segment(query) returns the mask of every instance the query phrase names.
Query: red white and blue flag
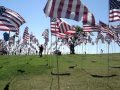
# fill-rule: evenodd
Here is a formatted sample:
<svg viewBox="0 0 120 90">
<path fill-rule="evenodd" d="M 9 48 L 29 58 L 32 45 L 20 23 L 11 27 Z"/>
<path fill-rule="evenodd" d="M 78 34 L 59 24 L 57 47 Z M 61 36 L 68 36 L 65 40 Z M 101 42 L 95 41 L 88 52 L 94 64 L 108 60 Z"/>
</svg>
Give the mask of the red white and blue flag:
<svg viewBox="0 0 120 90">
<path fill-rule="evenodd" d="M 21 25 L 25 23 L 25 20 L 16 12 L 3 6 L 0 6 L 0 30 L 5 31 L 13 31 L 14 32 L 18 30 Z"/>
<path fill-rule="evenodd" d="M 88 10 L 86 6 L 82 4 L 83 3 L 79 0 L 48 0 L 46 5 L 44 9 L 44 13 L 48 16 L 52 18 L 65 18 L 74 20 L 79 21 L 80 21 L 82 17 L 85 12 L 88 12 Z"/>
<path fill-rule="evenodd" d="M 109 21 L 111 22 L 116 21 L 120 21 L 120 0 L 109 0 L 109 10 L 110 8 L 109 17 Z"/>
<path fill-rule="evenodd" d="M 25 27 L 25 29 L 23 35 L 23 42 L 25 42 L 25 43 L 29 41 L 30 35 L 29 37 L 28 27 Z"/>
<path fill-rule="evenodd" d="M 51 18 L 50 20 L 51 32 L 52 33 L 58 33 L 59 31 L 59 25 L 61 24 L 62 20 L 59 18 Z"/>
</svg>

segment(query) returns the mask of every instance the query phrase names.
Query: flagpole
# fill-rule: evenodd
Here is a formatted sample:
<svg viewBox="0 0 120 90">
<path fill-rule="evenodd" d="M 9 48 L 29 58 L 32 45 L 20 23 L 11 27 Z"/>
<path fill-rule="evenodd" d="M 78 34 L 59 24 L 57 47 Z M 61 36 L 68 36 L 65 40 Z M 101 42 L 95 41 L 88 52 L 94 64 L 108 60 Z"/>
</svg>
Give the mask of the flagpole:
<svg viewBox="0 0 120 90">
<path fill-rule="evenodd" d="M 107 48 L 108 46 L 108 52 L 107 57 L 108 55 L 107 59 L 108 57 L 108 77 L 109 75 L 109 69 L 110 71 L 109 66 L 109 43 L 110 45 L 109 41 L 107 44 L 108 44 Z M 109 0 L 108 1 L 108 30 L 109 28 L 109 22 L 110 24 L 109 19 Z M 108 78 L 108 86 L 109 84 L 109 76 Z"/>
<path fill-rule="evenodd" d="M 56 55 L 57 63 L 57 72 L 58 76 L 57 74 L 58 78 L 58 90 L 60 90 L 60 83 L 59 70 L 59 66 L 58 55 Z M 57 35 L 56 37 L 56 54 L 57 52 Z M 55 25 L 55 32 L 56 30 L 56 23 Z"/>
<path fill-rule="evenodd" d="M 10 39 L 8 42 L 9 48 L 9 52 L 10 52 Z M 9 32 L 9 39 L 10 37 L 10 30 Z M 8 54 L 9 54 L 9 53 L 8 53 Z"/>
</svg>

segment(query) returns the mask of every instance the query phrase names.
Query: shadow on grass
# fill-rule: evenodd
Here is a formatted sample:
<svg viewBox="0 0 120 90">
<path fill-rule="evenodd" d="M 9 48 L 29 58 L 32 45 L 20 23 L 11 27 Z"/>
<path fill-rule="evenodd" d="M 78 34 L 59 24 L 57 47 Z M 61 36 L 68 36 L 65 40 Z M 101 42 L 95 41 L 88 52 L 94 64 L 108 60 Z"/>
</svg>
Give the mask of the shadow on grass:
<svg viewBox="0 0 120 90">
<path fill-rule="evenodd" d="M 24 73 L 26 71 L 19 69 L 18 68 L 17 72 Z"/>
<path fill-rule="evenodd" d="M 51 72 L 51 75 L 56 75 L 63 76 L 67 75 L 68 76 L 72 74 L 68 73 L 55 73 Z"/>
<path fill-rule="evenodd" d="M 0 66 L 0 69 L 4 68 L 2 67 L 4 66 Z"/>
<path fill-rule="evenodd" d="M 120 69 L 120 66 L 111 66 L 111 68 L 113 68 Z"/>
<path fill-rule="evenodd" d="M 8 82 L 4 88 L 4 90 L 9 90 L 9 88 L 10 82 Z"/>
</svg>

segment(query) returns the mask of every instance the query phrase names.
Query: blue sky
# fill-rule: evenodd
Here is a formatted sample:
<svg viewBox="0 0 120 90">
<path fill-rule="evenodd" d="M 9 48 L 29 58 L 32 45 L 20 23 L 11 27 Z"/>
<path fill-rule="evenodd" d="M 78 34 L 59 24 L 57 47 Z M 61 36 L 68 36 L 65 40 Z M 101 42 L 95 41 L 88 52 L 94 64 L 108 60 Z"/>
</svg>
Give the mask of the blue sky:
<svg viewBox="0 0 120 90">
<path fill-rule="evenodd" d="M 22 37 L 23 32 L 25 27 L 28 26 L 29 28 L 29 32 L 31 32 L 39 39 L 40 43 L 44 43 L 43 39 L 41 35 L 43 31 L 47 28 L 50 29 L 50 18 L 45 15 L 43 11 L 43 9 L 47 1 L 48 0 L 0 0 L 0 5 L 3 6 L 4 6 L 13 10 L 17 12 L 25 19 L 26 23 L 20 27 L 20 36 Z M 105 21 L 103 22 L 108 23 L 108 0 L 81 0 L 89 9 L 94 15 L 97 23 L 100 21 L 98 20 Z M 69 24 L 74 25 L 81 25 L 81 22 L 77 22 L 72 20 L 65 19 Z M 91 49 L 91 47 L 89 44 L 87 47 L 90 53 Z M 0 38 L 2 38 L 2 36 L 3 32 L 0 32 Z M 92 48 L 92 52 L 94 53 L 96 52 L 96 48 L 94 51 Z M 100 44 L 101 47 L 105 49 L 104 47 L 107 45 L 103 45 L 101 46 Z M 116 48 L 119 48 L 117 47 L 119 46 L 115 45 Z M 95 45 L 94 47 L 96 47 Z"/>
</svg>

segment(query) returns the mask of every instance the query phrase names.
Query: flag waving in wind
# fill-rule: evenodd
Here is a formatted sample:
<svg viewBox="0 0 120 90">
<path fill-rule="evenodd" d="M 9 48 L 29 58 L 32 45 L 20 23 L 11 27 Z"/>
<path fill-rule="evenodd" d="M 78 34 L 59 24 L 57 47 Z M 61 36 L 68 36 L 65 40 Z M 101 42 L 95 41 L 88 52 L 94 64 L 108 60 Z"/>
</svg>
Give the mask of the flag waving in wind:
<svg viewBox="0 0 120 90">
<path fill-rule="evenodd" d="M 51 28 L 51 33 L 58 33 L 59 31 L 59 26 L 62 21 L 60 18 L 51 18 L 50 20 L 51 26 L 50 24 Z"/>
<path fill-rule="evenodd" d="M 48 45 L 49 39 L 49 30 L 47 29 L 46 28 L 42 34 L 43 38 L 44 36 L 45 42 L 44 44 L 45 46 Z"/>
<path fill-rule="evenodd" d="M 48 0 L 48 1 L 44 9 L 45 14 L 50 17 L 53 18 L 63 18 L 72 19 L 78 21 L 80 21 L 82 17 L 85 12 L 89 12 L 88 11 L 87 7 L 82 4 L 80 0 Z"/>
<path fill-rule="evenodd" d="M 5 21 L 10 23 L 16 27 L 19 28 L 23 23 L 24 25 L 25 21 L 19 14 L 12 10 L 2 6 L 0 6 L 0 21 Z"/>
<path fill-rule="evenodd" d="M 0 30 L 5 31 L 11 31 L 15 32 L 20 29 L 19 28 L 19 27 L 26 22 L 25 21 L 17 12 L 16 12 L 3 6 L 0 6 Z"/>
<path fill-rule="evenodd" d="M 25 27 L 25 29 L 23 35 L 23 42 L 26 43 L 30 40 L 29 39 L 30 35 L 29 37 L 28 27 Z"/>
<path fill-rule="evenodd" d="M 120 21 L 120 0 L 109 0 L 109 10 L 110 8 L 109 17 L 109 21 L 111 22 L 116 21 Z"/>
<path fill-rule="evenodd" d="M 46 28 L 42 34 L 43 37 L 45 38 L 49 38 L 49 30 L 47 29 Z"/>
</svg>

